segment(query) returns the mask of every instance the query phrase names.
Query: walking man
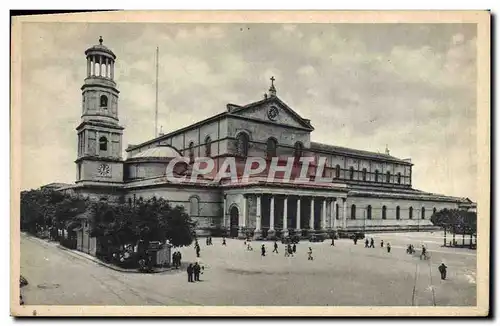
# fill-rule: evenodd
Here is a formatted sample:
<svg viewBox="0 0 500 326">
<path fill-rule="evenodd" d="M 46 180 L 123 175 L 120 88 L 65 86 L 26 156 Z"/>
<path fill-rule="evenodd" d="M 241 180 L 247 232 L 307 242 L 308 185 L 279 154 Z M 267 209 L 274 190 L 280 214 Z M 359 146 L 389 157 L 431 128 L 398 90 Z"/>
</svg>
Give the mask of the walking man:
<svg viewBox="0 0 500 326">
<path fill-rule="evenodd" d="M 196 281 L 200 281 L 199 275 L 200 277 L 201 268 L 197 261 L 193 266 L 194 272 L 194 280 Z"/>
<path fill-rule="evenodd" d="M 266 251 L 265 246 L 266 245 L 262 244 L 261 249 L 261 256 L 265 256 L 266 255 Z"/>
<path fill-rule="evenodd" d="M 357 240 L 358 240 L 357 236 L 355 235 L 353 239 L 355 246 L 357 244 Z"/>
<path fill-rule="evenodd" d="M 427 253 L 426 249 L 424 245 L 422 245 L 422 252 L 420 256 L 420 258 L 421 260 L 423 256 L 424 259 L 427 259 Z"/>
<path fill-rule="evenodd" d="M 441 279 L 444 280 L 446 279 L 446 275 L 447 271 L 446 272 L 447 267 L 443 262 L 438 268 L 439 271 L 441 275 Z"/>
<path fill-rule="evenodd" d="M 313 260 L 312 252 L 312 248 L 310 247 L 309 246 L 308 256 L 308 260 Z"/>
<path fill-rule="evenodd" d="M 222 245 L 225 246 L 226 246 L 226 239 L 224 236 L 222 240 Z"/>
<path fill-rule="evenodd" d="M 387 252 L 390 253 L 391 249 L 391 247 L 390 243 L 387 243 Z"/>
<path fill-rule="evenodd" d="M 193 265 L 191 264 L 189 264 L 187 268 L 188 280 L 188 282 L 193 282 L 193 271 L 194 273 Z"/>
<path fill-rule="evenodd" d="M 370 240 L 370 248 L 375 248 L 374 245 L 374 240 L 372 237 Z"/>
<path fill-rule="evenodd" d="M 333 235 L 331 239 L 332 241 L 331 242 L 331 246 L 334 246 L 335 245 L 334 241 L 335 239 Z"/>
<path fill-rule="evenodd" d="M 292 252 L 295 253 L 296 253 L 296 244 L 294 243 L 292 247 Z"/>
<path fill-rule="evenodd" d="M 276 241 L 275 240 L 274 245 L 273 253 L 276 252 L 274 253 L 278 253 L 278 245 Z"/>
<path fill-rule="evenodd" d="M 369 246 L 369 241 L 367 237 L 365 240 L 365 248 L 368 248 Z"/>
<path fill-rule="evenodd" d="M 195 248 L 197 257 L 199 258 L 200 256 L 200 248 L 198 244 Z"/>
<path fill-rule="evenodd" d="M 384 242 L 385 241 L 381 240 L 381 248 L 385 247 L 384 246 Z"/>
</svg>

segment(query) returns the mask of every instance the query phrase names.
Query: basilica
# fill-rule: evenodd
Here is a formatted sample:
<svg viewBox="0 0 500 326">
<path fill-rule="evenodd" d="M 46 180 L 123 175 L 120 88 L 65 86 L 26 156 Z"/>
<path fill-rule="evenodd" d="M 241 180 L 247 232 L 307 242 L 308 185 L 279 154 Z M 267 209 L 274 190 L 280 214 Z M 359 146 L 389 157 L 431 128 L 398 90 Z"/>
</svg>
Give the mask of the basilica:
<svg viewBox="0 0 500 326">
<path fill-rule="evenodd" d="M 82 102 L 81 121 L 77 128 L 76 184 L 63 186 L 61 190 L 86 196 L 94 200 L 128 203 L 133 206 L 136 201 L 162 197 L 174 205 L 182 205 L 197 224 L 197 234 L 202 235 L 214 234 L 218 230 L 224 230 L 228 236 L 237 237 L 253 236 L 258 239 L 298 234 L 305 236 L 312 233 L 327 233 L 333 231 L 372 231 L 423 230 L 431 228 L 430 216 L 437 210 L 470 207 L 471 201 L 466 199 L 425 192 L 412 188 L 412 174 L 417 172 L 410 159 L 401 159 L 391 155 L 387 149 L 385 153 L 364 151 L 311 141 L 311 134 L 314 130 L 313 121 L 301 116 L 279 97 L 272 77 L 269 93 L 252 103 L 238 105 L 230 103 L 217 114 L 204 120 L 135 145 L 128 145 L 124 159 L 122 137 L 125 131 L 119 120 L 119 93 L 114 74 L 115 55 L 100 38 L 99 43 L 85 50 L 87 71 L 82 87 Z M 193 171 L 191 162 L 200 157 L 211 157 L 215 163 L 214 172 L 228 158 L 235 158 L 240 173 L 247 157 L 260 157 L 269 162 L 274 158 L 283 161 L 293 157 L 292 179 L 298 175 L 302 157 L 311 157 L 313 164 L 307 168 L 307 177 L 311 176 L 309 182 L 298 183 L 278 176 L 271 180 L 265 177 L 266 171 L 252 177 L 244 183 L 235 183 L 228 179 L 216 180 L 211 173 L 174 183 L 165 176 L 168 163 L 183 156 L 187 163 L 175 165 L 175 174 L 190 175 Z M 320 174 L 329 182 L 318 182 L 312 177 L 317 171 L 317 164 L 322 158 L 327 163 Z"/>
</svg>

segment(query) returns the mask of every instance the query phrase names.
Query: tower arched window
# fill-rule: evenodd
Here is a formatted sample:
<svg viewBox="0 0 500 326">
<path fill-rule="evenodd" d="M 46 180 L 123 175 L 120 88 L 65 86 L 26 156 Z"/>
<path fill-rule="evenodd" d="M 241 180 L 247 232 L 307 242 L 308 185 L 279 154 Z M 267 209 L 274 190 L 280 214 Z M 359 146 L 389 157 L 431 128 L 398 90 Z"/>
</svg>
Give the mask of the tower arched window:
<svg viewBox="0 0 500 326">
<path fill-rule="evenodd" d="M 365 168 L 363 168 L 362 173 L 362 180 L 365 181 L 366 181 L 367 171 L 367 169 Z"/>
<path fill-rule="evenodd" d="M 400 206 L 397 206 L 396 209 L 396 219 L 399 220 L 400 218 Z"/>
<path fill-rule="evenodd" d="M 339 220 L 339 204 L 337 203 L 335 203 L 335 216 L 336 220 Z"/>
<path fill-rule="evenodd" d="M 379 171 L 377 170 L 375 170 L 375 182 L 378 182 L 379 180 Z"/>
<path fill-rule="evenodd" d="M 372 219 L 372 209 L 371 205 L 368 205 L 367 208 L 367 214 L 366 218 L 368 219 Z"/>
<path fill-rule="evenodd" d="M 189 208 L 189 215 L 192 216 L 198 216 L 199 214 L 199 198 L 196 196 L 191 196 L 189 200 L 190 205 Z"/>
<path fill-rule="evenodd" d="M 402 173 L 398 172 L 397 177 L 397 183 L 400 184 L 401 184 L 401 174 Z"/>
<path fill-rule="evenodd" d="M 354 220 L 356 219 L 356 205 L 353 204 L 351 207 L 351 219 Z"/>
<path fill-rule="evenodd" d="M 413 219 L 413 207 L 410 207 L 409 210 L 409 219 Z"/>
<path fill-rule="evenodd" d="M 102 151 L 107 151 L 108 142 L 106 137 L 105 136 L 101 136 L 99 139 L 99 149 Z"/>
<path fill-rule="evenodd" d="M 425 219 L 425 207 L 422 207 L 421 212 L 421 219 Z"/>
<path fill-rule="evenodd" d="M 350 167 L 349 172 L 349 176 L 350 180 L 353 180 L 354 178 L 354 168 L 352 167 Z"/>
<path fill-rule="evenodd" d="M 206 157 L 210 157 L 211 155 L 211 144 L 212 146 L 211 141 L 212 143 L 210 136 L 207 136 L 205 140 L 205 155 Z"/>
<path fill-rule="evenodd" d="M 190 162 L 193 162 L 194 160 L 194 142 L 190 142 L 189 145 L 189 156 Z"/>
<path fill-rule="evenodd" d="M 382 208 L 382 219 L 384 219 L 384 221 L 387 217 L 387 207 L 384 205 Z"/>
<path fill-rule="evenodd" d="M 272 138 L 269 138 L 267 141 L 267 158 L 269 158 L 276 157 L 277 151 L 277 143 L 276 139 Z"/>
<path fill-rule="evenodd" d="M 300 142 L 296 142 L 294 146 L 294 156 L 297 160 L 298 159 L 302 156 L 303 148 L 303 144 Z"/>
<path fill-rule="evenodd" d="M 107 109 L 108 105 L 108 97 L 105 95 L 101 95 L 100 98 L 100 107 L 103 108 Z"/>
<path fill-rule="evenodd" d="M 390 183 L 390 179 L 391 175 L 389 171 L 387 171 L 386 176 L 386 182 L 389 183 Z"/>
<path fill-rule="evenodd" d="M 338 180 L 340 177 L 340 165 L 337 164 L 335 168 L 335 176 Z"/>
<path fill-rule="evenodd" d="M 248 154 L 249 143 L 249 139 L 247 134 L 243 132 L 242 132 L 237 135 L 237 154 L 243 156 L 247 156 Z"/>
</svg>

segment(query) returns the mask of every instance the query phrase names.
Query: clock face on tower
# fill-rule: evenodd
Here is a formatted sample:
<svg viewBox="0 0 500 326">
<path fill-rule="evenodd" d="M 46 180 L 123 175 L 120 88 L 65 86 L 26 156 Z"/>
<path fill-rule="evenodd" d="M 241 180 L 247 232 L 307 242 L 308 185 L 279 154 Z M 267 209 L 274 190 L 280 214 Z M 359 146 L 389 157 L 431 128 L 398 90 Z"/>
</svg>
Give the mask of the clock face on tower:
<svg viewBox="0 0 500 326">
<path fill-rule="evenodd" d="M 98 166 L 98 174 L 101 176 L 109 176 L 111 175 L 110 166 L 107 164 L 103 163 Z"/>
<path fill-rule="evenodd" d="M 274 107 L 270 107 L 268 111 L 268 118 L 273 121 L 277 119 L 279 112 L 277 108 L 273 106 Z"/>
</svg>

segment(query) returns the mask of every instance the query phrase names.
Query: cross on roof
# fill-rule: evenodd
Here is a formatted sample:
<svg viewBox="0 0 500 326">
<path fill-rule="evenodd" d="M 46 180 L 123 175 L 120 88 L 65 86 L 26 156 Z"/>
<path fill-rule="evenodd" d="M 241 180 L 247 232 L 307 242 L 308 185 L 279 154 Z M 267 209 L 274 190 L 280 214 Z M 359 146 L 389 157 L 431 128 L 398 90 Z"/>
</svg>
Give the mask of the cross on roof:
<svg viewBox="0 0 500 326">
<path fill-rule="evenodd" d="M 272 83 L 272 86 L 274 86 L 274 83 L 275 79 L 273 75 L 270 79 Z"/>
</svg>

